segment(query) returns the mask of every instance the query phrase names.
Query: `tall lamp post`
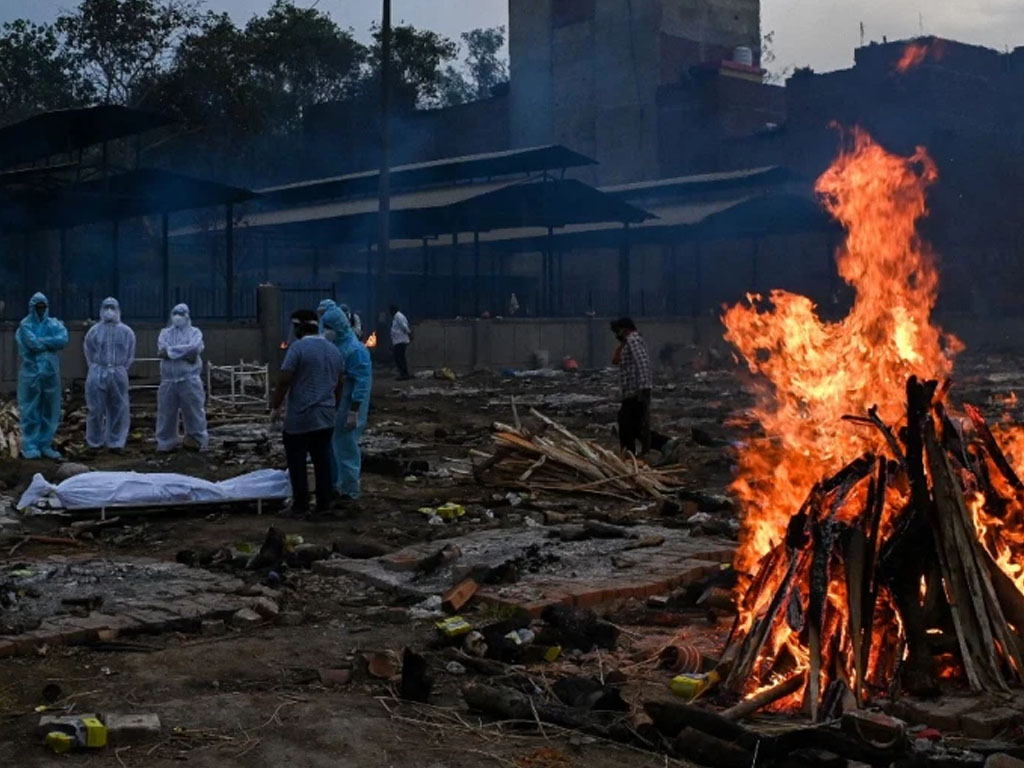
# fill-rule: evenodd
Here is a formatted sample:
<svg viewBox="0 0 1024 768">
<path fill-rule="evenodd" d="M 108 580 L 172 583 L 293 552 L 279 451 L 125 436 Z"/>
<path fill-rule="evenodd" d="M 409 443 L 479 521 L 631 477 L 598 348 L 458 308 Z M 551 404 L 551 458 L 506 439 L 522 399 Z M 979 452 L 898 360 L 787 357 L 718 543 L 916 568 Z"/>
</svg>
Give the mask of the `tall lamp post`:
<svg viewBox="0 0 1024 768">
<path fill-rule="evenodd" d="M 392 37 L 391 14 L 391 0 L 383 0 L 380 44 L 381 52 L 380 155 L 378 232 L 377 240 L 379 273 L 376 299 L 374 303 L 376 316 L 380 316 L 385 304 L 390 299 L 389 260 L 390 230 L 390 112 L 392 65 L 391 47 Z"/>
</svg>

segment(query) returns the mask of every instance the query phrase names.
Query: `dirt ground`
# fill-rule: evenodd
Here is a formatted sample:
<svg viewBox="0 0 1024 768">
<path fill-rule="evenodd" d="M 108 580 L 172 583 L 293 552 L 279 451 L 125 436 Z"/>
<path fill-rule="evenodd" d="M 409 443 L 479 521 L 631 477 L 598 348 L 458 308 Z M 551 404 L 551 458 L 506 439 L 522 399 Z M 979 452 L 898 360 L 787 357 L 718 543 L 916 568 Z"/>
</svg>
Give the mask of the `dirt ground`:
<svg viewBox="0 0 1024 768">
<path fill-rule="evenodd" d="M 90 646 L 60 647 L 0 660 L 0 766 L 50 766 L 56 758 L 39 744 L 35 708 L 45 703 L 44 687 L 59 685 L 58 702 L 78 712 L 156 712 L 164 723 L 160 737 L 142 743 L 61 757 L 70 764 L 119 766 L 238 765 L 449 767 L 496 765 L 541 768 L 685 765 L 679 762 L 548 725 L 489 722 L 467 711 L 459 689 L 471 677 L 448 673 L 442 660 L 432 662 L 435 685 L 430 705 L 402 702 L 391 683 L 359 673 L 358 660 L 363 652 L 428 647 L 434 636 L 433 621 L 411 618 L 408 601 L 349 577 L 323 577 L 299 570 L 286 574 L 279 598 L 281 610 L 302 613 L 300 626 L 263 625 L 210 636 L 195 632 L 170 632 L 133 638 L 134 650 L 98 650 Z M 486 527 L 517 529 L 537 524 L 554 505 L 567 516 L 658 518 L 657 507 L 588 496 L 533 495 L 524 503 L 510 505 L 507 488 L 482 486 L 465 473 L 471 450 L 488 450 L 492 421 L 510 421 L 513 396 L 521 412 L 532 405 L 587 438 L 615 445 L 616 377 L 611 371 L 536 377 L 508 377 L 480 372 L 452 381 L 430 378 L 398 384 L 387 370 L 379 370 L 375 385 L 369 442 L 387 437 L 400 445 L 416 444 L 403 457 L 429 463 L 428 472 L 364 473 L 364 494 L 359 506 L 323 520 L 297 521 L 253 510 L 188 510 L 128 519 L 86 541 L 84 551 L 105 557 L 144 556 L 173 561 L 182 552 L 261 543 L 270 524 L 318 545 L 357 539 L 391 551 L 411 543 L 449 538 Z M 753 433 L 741 375 L 731 368 L 687 369 L 659 379 L 654 408 L 659 427 L 681 438 L 677 460 L 689 467 L 690 490 L 703 495 L 724 494 L 731 479 L 732 443 Z M 93 468 L 183 472 L 216 480 L 265 466 L 281 466 L 276 446 L 264 455 L 222 444 L 205 456 L 185 452 L 166 459 L 154 454 L 151 415 L 144 405 L 136 416 L 130 449 L 122 456 L 103 455 L 83 460 Z M 600 652 L 565 659 L 529 674 L 541 688 L 557 673 L 607 674 L 628 668 L 633 676 L 625 698 L 667 685 L 665 670 L 637 671 L 638 661 L 676 632 L 624 627 L 623 650 L 603 657 Z M 1004 394 L 1017 385 L 1013 373 L 992 379 L 990 370 L 1013 371 L 1014 361 L 985 360 L 970 368 L 961 394 L 993 408 L 1005 408 Z M 7 556 L 20 533 L 5 542 L 0 560 L 30 563 L 50 555 L 82 554 L 84 550 L 29 542 Z M 51 462 L 0 462 L 0 479 L 15 496 L 35 472 L 53 473 Z M 454 523 L 432 526 L 418 508 L 450 501 L 464 505 L 474 513 Z M 319 669 L 355 666 L 351 683 L 339 686 L 322 683 Z M 729 621 L 682 631 L 724 641 Z M 79 460 L 81 434 L 63 432 L 68 459 Z M 51 533 L 55 523 L 31 520 L 30 530 Z M 486 618 L 486 608 L 471 608 L 465 615 L 477 623 Z M 221 413 L 212 418 L 213 427 L 245 416 Z M 257 585 L 263 574 L 229 571 Z"/>
</svg>

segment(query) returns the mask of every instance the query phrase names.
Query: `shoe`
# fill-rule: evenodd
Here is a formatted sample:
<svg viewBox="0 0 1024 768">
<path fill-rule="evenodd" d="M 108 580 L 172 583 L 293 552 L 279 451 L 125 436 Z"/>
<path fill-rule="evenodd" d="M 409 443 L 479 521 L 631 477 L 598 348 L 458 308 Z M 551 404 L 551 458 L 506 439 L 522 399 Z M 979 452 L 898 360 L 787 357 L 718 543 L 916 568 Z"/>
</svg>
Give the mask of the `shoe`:
<svg viewBox="0 0 1024 768">
<path fill-rule="evenodd" d="M 57 460 L 62 460 L 63 458 L 62 454 L 56 450 L 51 447 L 49 447 L 42 449 L 41 454 L 48 459 Z"/>
<path fill-rule="evenodd" d="M 24 448 L 22 451 L 22 457 L 27 460 L 37 460 L 41 458 L 41 453 L 37 450 L 33 448 Z"/>
<path fill-rule="evenodd" d="M 680 438 L 671 438 L 663 447 L 660 452 L 661 456 L 660 457 L 659 465 L 665 466 L 674 463 L 676 459 L 676 452 L 680 443 Z"/>
<path fill-rule="evenodd" d="M 306 519 L 310 516 L 309 507 L 296 507 L 293 501 L 289 500 L 282 508 L 278 515 L 282 517 L 296 519 Z"/>
</svg>

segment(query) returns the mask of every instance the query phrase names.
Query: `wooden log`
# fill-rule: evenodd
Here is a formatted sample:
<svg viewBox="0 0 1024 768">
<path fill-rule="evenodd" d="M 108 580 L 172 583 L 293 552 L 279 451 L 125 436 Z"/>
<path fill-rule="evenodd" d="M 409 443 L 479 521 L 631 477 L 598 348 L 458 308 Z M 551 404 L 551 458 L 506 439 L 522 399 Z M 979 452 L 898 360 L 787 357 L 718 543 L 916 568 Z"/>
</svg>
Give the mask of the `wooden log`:
<svg viewBox="0 0 1024 768">
<path fill-rule="evenodd" d="M 546 723 L 591 734 L 622 743 L 638 746 L 650 749 L 658 746 L 647 741 L 630 727 L 629 718 L 620 713 L 600 712 L 591 712 L 534 700 L 525 694 L 509 688 L 478 684 L 468 684 L 461 689 L 463 697 L 470 709 L 504 720 Z"/>
<path fill-rule="evenodd" d="M 1015 491 L 1019 493 L 1024 492 L 1024 485 L 1011 466 L 987 424 L 980 410 L 969 404 L 965 404 L 964 409 L 971 421 L 991 459 L 999 471 Z"/>
<path fill-rule="evenodd" d="M 977 536 L 963 497 L 948 459 L 938 443 L 933 424 L 929 423 L 925 430 L 925 440 L 930 470 L 934 484 L 935 505 L 932 517 L 937 536 L 946 592 L 959 641 L 964 669 L 969 683 L 974 690 L 1009 690 L 995 655 L 996 640 L 1020 670 L 1020 660 L 987 572 L 979 565 Z"/>
<path fill-rule="evenodd" d="M 754 755 L 737 744 L 720 739 L 693 728 L 685 728 L 674 741 L 674 747 L 677 754 L 688 761 L 712 768 L 749 768 L 754 762 Z"/>
<path fill-rule="evenodd" d="M 650 700 L 643 703 L 644 710 L 651 718 L 660 733 L 669 738 L 674 738 L 685 729 L 692 728 L 726 741 L 738 743 L 746 749 L 755 749 L 760 736 L 732 720 L 726 719 L 719 713 L 707 708 L 678 702 L 663 700 Z"/>
<path fill-rule="evenodd" d="M 796 693 L 806 683 L 806 673 L 799 673 L 772 687 L 744 700 L 722 712 L 720 716 L 731 721 L 739 721 L 780 700 Z"/>
</svg>

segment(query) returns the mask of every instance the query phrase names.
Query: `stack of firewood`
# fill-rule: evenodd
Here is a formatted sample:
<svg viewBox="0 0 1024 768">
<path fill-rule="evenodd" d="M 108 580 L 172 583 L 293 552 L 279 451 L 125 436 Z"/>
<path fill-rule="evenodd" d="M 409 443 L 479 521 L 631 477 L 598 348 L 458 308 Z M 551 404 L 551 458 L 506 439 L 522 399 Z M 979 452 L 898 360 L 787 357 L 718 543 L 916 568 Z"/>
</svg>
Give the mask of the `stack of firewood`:
<svg viewBox="0 0 1024 768">
<path fill-rule="evenodd" d="M 966 406 L 967 419 L 951 418 L 942 401 L 947 389 L 911 378 L 907 386 L 907 419 L 897 432 L 881 422 L 875 413 L 848 419 L 880 430 L 892 459 L 866 454 L 814 487 L 801 509 L 792 518 L 783 538 L 763 559 L 739 604 L 750 620 L 743 631 L 735 631 L 723 657 L 727 688 L 742 696 L 775 683 L 781 698 L 802 691 L 802 707 L 816 720 L 834 716 L 847 699 L 857 702 L 901 689 L 914 694 L 938 694 L 941 680 L 951 675 L 975 691 L 1003 691 L 1022 682 L 1024 646 L 1024 597 L 993 557 L 1007 543 L 999 529 L 980 535 L 967 499 L 985 498 L 985 509 L 1011 531 L 1022 523 L 1024 488 L 977 409 Z M 810 665 L 791 649 L 794 638 Z"/>
<path fill-rule="evenodd" d="M 562 425 L 533 409 L 529 412 L 539 421 L 539 428 L 532 432 L 523 426 L 513 406 L 516 425 L 497 423 L 492 426 L 495 449 L 493 454 L 477 451 L 472 453 L 485 460 L 474 467 L 474 475 L 480 483 L 489 477 L 503 486 L 542 490 L 600 495 L 630 500 L 662 499 L 681 487 L 685 468 L 678 465 L 654 468 L 632 455 L 623 455 L 578 437 Z"/>
<path fill-rule="evenodd" d="M 21 434 L 19 410 L 15 401 L 0 401 L 0 458 L 18 458 L 20 452 Z"/>
</svg>

